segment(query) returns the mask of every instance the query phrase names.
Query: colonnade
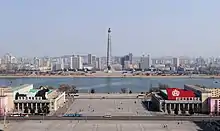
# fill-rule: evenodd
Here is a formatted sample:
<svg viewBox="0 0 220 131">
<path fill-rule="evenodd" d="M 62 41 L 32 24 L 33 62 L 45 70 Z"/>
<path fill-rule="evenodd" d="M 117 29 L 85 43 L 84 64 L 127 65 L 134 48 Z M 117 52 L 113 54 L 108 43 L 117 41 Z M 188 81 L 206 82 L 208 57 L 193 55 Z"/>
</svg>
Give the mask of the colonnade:
<svg viewBox="0 0 220 131">
<path fill-rule="evenodd" d="M 26 107 L 28 108 L 28 112 L 30 113 L 30 109 L 36 110 L 35 111 L 36 114 L 39 108 L 42 109 L 43 106 L 48 105 L 50 104 L 48 103 L 15 103 L 15 109 L 19 112 L 24 112 Z"/>
<path fill-rule="evenodd" d="M 194 104 L 196 103 L 165 103 L 163 108 L 162 106 L 161 109 L 161 110 L 167 113 L 168 113 L 169 110 L 172 115 L 176 109 L 177 110 L 179 115 L 180 113 L 181 115 L 182 111 L 185 111 L 186 114 L 189 113 L 190 109 L 191 110 L 194 112 L 200 112 L 201 110 L 201 104 L 199 103 Z"/>
</svg>

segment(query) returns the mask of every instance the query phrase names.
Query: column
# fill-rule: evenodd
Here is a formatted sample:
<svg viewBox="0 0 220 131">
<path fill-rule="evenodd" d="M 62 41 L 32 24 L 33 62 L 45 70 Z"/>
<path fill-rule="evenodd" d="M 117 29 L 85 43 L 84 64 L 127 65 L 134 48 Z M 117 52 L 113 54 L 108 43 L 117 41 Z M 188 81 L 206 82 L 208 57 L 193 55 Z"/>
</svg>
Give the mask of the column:
<svg viewBox="0 0 220 131">
<path fill-rule="evenodd" d="M 167 115 L 167 105 L 166 102 L 164 106 L 166 107 L 164 107 L 164 111 Z"/>
<path fill-rule="evenodd" d="M 24 112 L 24 103 L 22 103 L 22 112 Z"/>
<path fill-rule="evenodd" d="M 188 116 L 189 113 L 189 107 L 187 102 L 185 105 L 185 111 Z"/>
<path fill-rule="evenodd" d="M 171 108 L 171 104 L 168 105 L 168 111 L 169 109 L 170 113 L 172 113 Z"/>
<path fill-rule="evenodd" d="M 201 109 L 200 104 L 197 104 L 198 112 L 199 114 L 201 111 Z"/>
<path fill-rule="evenodd" d="M 38 107 L 36 102 L 35 105 L 35 109 L 36 107 L 35 112 L 36 114 L 38 111 Z"/>
<path fill-rule="evenodd" d="M 183 113 L 181 111 L 181 104 L 178 104 L 178 114 L 179 114 Z"/>
<path fill-rule="evenodd" d="M 33 103 L 31 103 L 31 109 L 33 109 Z"/>
<path fill-rule="evenodd" d="M 17 105 L 18 109 L 17 107 L 18 113 L 20 110 L 20 104 L 18 102 Z"/>
</svg>

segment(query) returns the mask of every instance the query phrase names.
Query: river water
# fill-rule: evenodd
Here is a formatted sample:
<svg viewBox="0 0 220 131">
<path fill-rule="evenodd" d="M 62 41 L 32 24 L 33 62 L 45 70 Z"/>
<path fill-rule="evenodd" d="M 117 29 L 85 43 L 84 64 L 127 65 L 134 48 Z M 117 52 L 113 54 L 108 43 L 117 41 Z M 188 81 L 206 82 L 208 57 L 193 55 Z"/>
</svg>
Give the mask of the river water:
<svg viewBox="0 0 220 131">
<path fill-rule="evenodd" d="M 150 87 L 154 86 L 152 87 L 158 86 L 159 83 L 163 84 L 167 84 L 171 87 L 183 88 L 184 84 L 198 84 L 210 87 L 219 88 L 220 86 L 220 79 L 197 78 L 106 78 L 95 78 L 90 77 L 86 78 L 5 78 L 7 79 L 1 78 L 0 81 L 0 85 L 3 86 L 3 85 L 8 86 L 17 86 L 21 84 L 34 84 L 34 87 L 38 87 L 42 85 L 46 85 L 55 87 L 59 87 L 60 84 L 66 84 L 75 85 L 80 92 L 87 92 L 92 88 L 94 88 L 96 92 L 100 92 L 104 93 L 111 92 L 120 92 L 122 88 L 126 88 L 132 91 L 133 92 L 141 92 L 148 91 Z"/>
</svg>

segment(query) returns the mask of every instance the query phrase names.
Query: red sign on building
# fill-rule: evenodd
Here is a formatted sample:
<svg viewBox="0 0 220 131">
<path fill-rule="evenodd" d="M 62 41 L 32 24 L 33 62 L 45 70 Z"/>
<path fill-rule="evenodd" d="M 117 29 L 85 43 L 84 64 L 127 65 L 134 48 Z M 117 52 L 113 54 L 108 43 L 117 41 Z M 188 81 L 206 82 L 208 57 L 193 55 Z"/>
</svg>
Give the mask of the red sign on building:
<svg viewBox="0 0 220 131">
<path fill-rule="evenodd" d="M 167 92 L 168 100 L 176 100 L 176 98 L 183 98 L 186 97 L 184 98 L 189 97 L 195 97 L 195 95 L 193 91 L 190 91 L 177 88 L 167 88 L 166 90 Z"/>
</svg>

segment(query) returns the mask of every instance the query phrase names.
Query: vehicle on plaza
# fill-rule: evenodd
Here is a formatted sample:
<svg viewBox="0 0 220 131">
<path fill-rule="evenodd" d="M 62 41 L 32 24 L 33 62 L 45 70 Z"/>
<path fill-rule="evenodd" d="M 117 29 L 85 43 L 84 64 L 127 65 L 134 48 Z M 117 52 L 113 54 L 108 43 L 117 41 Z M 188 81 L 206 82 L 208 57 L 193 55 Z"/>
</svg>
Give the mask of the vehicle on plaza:
<svg viewBox="0 0 220 131">
<path fill-rule="evenodd" d="M 106 118 L 111 118 L 112 117 L 110 113 L 105 114 L 103 117 Z"/>
<path fill-rule="evenodd" d="M 12 113 L 14 114 L 9 114 L 10 117 L 28 117 L 28 114 L 20 113 Z"/>
<path fill-rule="evenodd" d="M 83 115 L 76 113 L 74 114 L 65 114 L 62 116 L 67 117 L 81 117 Z"/>
</svg>

